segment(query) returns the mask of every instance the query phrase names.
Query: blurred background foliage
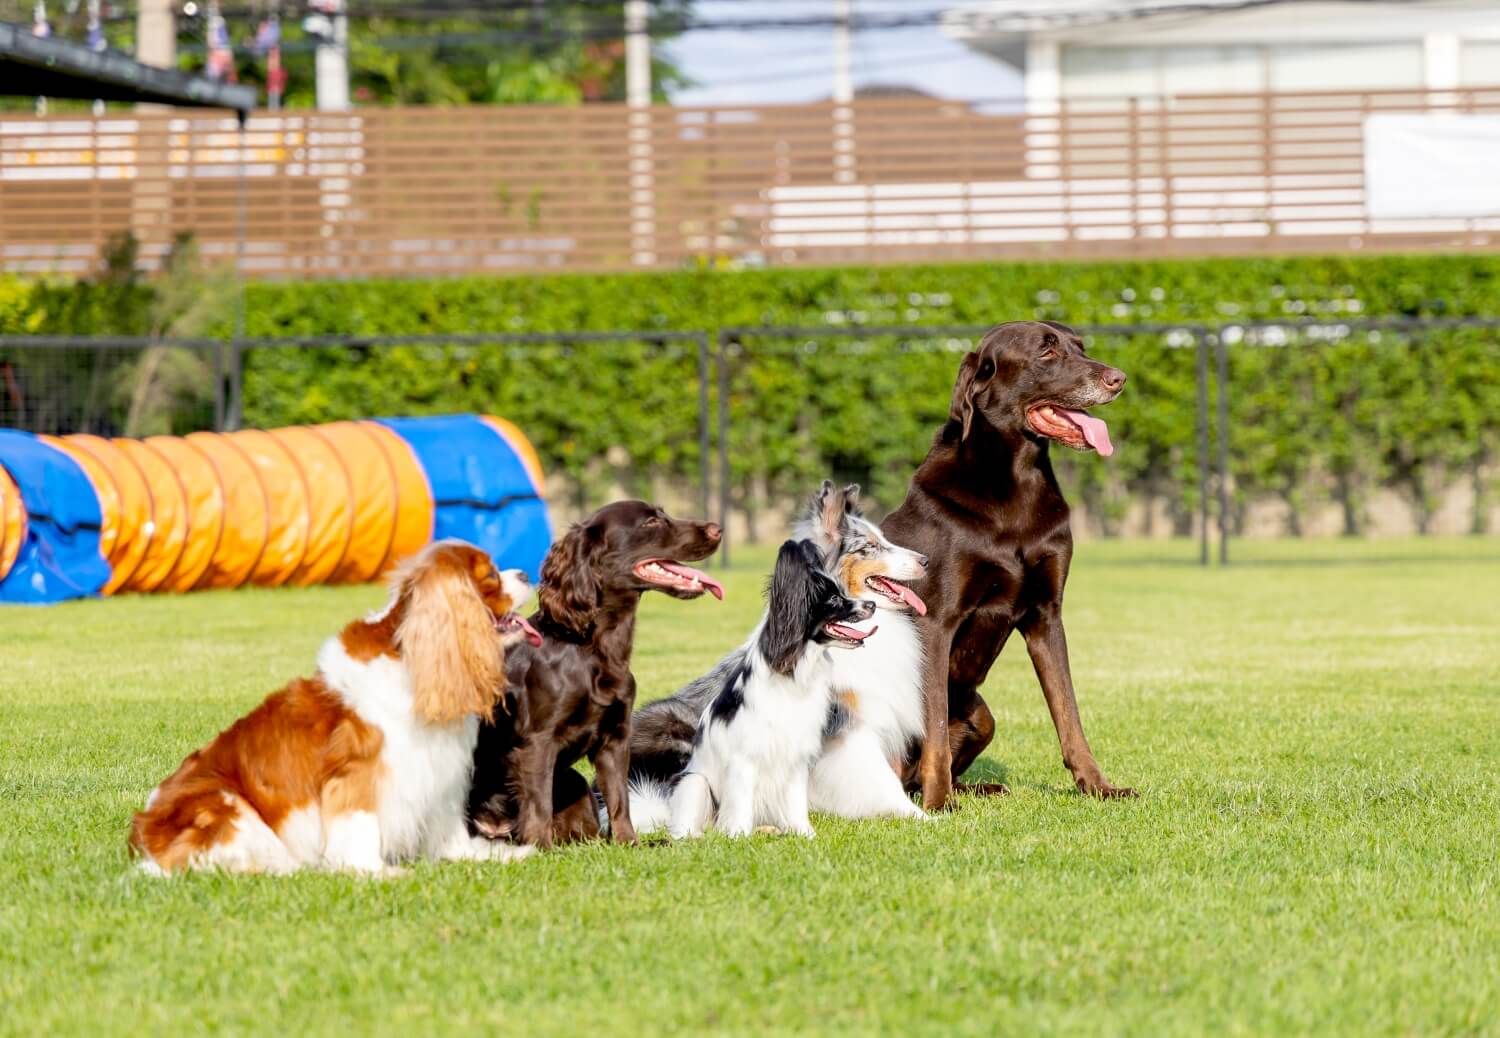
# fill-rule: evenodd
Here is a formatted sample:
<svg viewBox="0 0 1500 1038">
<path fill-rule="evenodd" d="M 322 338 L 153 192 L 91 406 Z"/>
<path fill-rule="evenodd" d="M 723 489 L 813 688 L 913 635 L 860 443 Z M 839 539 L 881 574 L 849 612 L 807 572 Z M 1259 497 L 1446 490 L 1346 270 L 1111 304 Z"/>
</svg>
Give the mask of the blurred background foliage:
<svg viewBox="0 0 1500 1038">
<path fill-rule="evenodd" d="M 1233 483 L 1230 521 L 1241 529 L 1253 502 L 1275 499 L 1287 534 L 1301 534 L 1311 511 L 1336 506 L 1345 534 L 1366 532 L 1371 498 L 1381 488 L 1397 491 L 1419 530 L 1427 530 L 1446 487 L 1473 483 L 1472 529 L 1485 528 L 1500 441 L 1500 333 L 1487 329 L 1350 330 L 1339 323 L 1353 318 L 1500 315 L 1500 279 L 1493 258 L 1476 255 L 1321 257 L 1104 263 L 1027 263 L 489 278 L 440 280 L 251 283 L 246 289 L 245 330 L 249 337 L 625 330 L 644 333 L 627 343 L 526 346 L 498 344 L 254 349 L 245 360 L 245 421 L 266 426 L 381 414 L 491 411 L 520 423 L 552 472 L 570 477 L 582 500 L 611 486 L 650 496 L 660 481 L 691 480 L 698 472 L 698 355 L 692 342 L 652 342 L 649 332 L 765 326 L 964 325 L 1043 317 L 1082 326 L 1199 323 L 1228 326 Z M 746 333 L 731 350 L 731 479 L 735 507 L 754 525 L 761 511 L 791 502 L 825 474 L 862 482 L 881 506 L 896 503 L 946 413 L 953 373 L 970 340 L 939 334 L 855 337 Z M 1139 533 L 1189 535 L 1198 503 L 1195 341 L 1179 331 L 1097 334 L 1090 350 L 1130 373 L 1127 391 L 1103 412 L 1121 450 L 1107 465 L 1057 452 L 1063 477 L 1099 534 L 1115 533 L 1135 505 Z M 0 283 L 3 331 L 69 334 L 232 334 L 235 308 L 206 283 L 196 287 L 185 272 L 147 281 L 108 272 L 81 283 Z M 1238 330 L 1233 321 L 1285 321 L 1274 328 Z"/>
</svg>

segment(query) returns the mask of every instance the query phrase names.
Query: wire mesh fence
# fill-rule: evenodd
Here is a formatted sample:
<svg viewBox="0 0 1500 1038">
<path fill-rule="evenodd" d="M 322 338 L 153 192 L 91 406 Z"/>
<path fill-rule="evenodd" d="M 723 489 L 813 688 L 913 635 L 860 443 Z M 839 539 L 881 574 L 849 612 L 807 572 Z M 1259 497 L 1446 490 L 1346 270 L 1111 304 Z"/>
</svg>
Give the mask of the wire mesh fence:
<svg viewBox="0 0 1500 1038">
<path fill-rule="evenodd" d="M 676 508 L 708 511 L 710 450 L 710 353 L 706 335 L 690 332 L 561 332 L 557 333 L 355 337 L 343 336 L 248 340 L 237 346 L 238 364 L 232 365 L 229 422 L 262 425 L 328 421 L 377 414 L 494 413 L 518 424 L 538 450 L 552 485 L 548 490 L 567 515 L 582 514 L 612 498 L 625 495 L 669 502 Z"/>
<path fill-rule="evenodd" d="M 739 528 L 755 539 L 761 527 L 784 528 L 787 511 L 800 505 L 807 488 L 826 476 L 863 485 L 869 512 L 877 516 L 901 503 L 910 479 L 948 415 L 954 377 L 962 354 L 975 347 L 989 326 L 924 327 L 840 326 L 807 328 L 734 328 L 720 333 L 719 450 L 719 516 L 726 529 Z M 1209 524 L 1208 485 L 1207 338 L 1194 328 L 1166 325 L 1085 329 L 1090 354 L 1128 371 L 1132 383 L 1118 400 L 1099 411 L 1120 443 L 1131 445 L 1109 462 L 1059 449 L 1050 455 L 1065 491 L 1075 507 L 1075 522 L 1094 536 L 1149 538 L 1168 555 L 1180 558 L 1195 540 L 1206 559 Z M 732 527 L 727 520 L 738 513 L 742 521 Z"/>
<path fill-rule="evenodd" d="M 218 340 L 161 340 L 121 337 L 4 336 L 0 338 L 0 425 L 49 434 L 84 432 L 110 436 L 176 434 L 216 427 L 224 420 L 226 374 L 231 346 Z"/>
<path fill-rule="evenodd" d="M 811 487 L 826 476 L 862 483 L 873 515 L 897 504 L 948 410 L 954 372 L 985 326 L 730 327 L 717 332 L 570 332 L 405 336 L 312 336 L 240 341 L 0 337 L 0 424 L 46 433 L 88 432 L 127 436 L 319 422 L 381 414 L 495 413 L 518 424 L 539 451 L 556 511 L 569 518 L 619 495 L 638 496 L 719 520 L 736 541 L 777 539 Z M 1125 370 L 1131 379 L 1121 397 L 1100 411 L 1121 449 L 1108 461 L 1057 449 L 1052 456 L 1082 537 L 1129 539 L 1153 560 L 1222 561 L 1276 556 L 1264 546 L 1289 537 L 1486 533 L 1500 520 L 1500 320 L 1474 317 L 1133 325 L 1081 328 L 1091 353 Z"/>
</svg>

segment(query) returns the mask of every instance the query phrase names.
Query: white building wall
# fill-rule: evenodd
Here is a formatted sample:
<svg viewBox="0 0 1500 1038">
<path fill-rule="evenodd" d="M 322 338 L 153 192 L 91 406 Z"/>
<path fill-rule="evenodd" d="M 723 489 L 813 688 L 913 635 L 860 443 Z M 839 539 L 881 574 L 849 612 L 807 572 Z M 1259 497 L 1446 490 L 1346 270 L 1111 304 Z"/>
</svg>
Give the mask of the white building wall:
<svg viewBox="0 0 1500 1038">
<path fill-rule="evenodd" d="M 1350 44 L 1279 44 L 1160 46 L 1129 46 L 1061 45 L 1061 95 L 1066 98 L 1141 96 L 1193 93 L 1330 90 L 1411 89 L 1426 85 L 1426 64 L 1423 39 L 1405 41 Z M 1485 73 L 1483 66 L 1491 55 L 1477 50 L 1465 64 L 1466 83 Z M 1500 85 L 1500 66 L 1491 65 L 1486 78 Z"/>
</svg>

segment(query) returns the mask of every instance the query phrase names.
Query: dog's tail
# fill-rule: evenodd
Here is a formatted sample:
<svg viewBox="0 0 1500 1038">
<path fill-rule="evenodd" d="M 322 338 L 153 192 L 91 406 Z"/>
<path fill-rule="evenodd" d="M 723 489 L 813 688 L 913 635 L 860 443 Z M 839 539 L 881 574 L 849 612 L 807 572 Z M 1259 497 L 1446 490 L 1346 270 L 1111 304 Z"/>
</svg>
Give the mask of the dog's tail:
<svg viewBox="0 0 1500 1038">
<path fill-rule="evenodd" d="M 637 775 L 630 780 L 629 797 L 631 821 L 638 833 L 643 834 L 666 829 L 671 819 L 673 784 Z"/>
</svg>

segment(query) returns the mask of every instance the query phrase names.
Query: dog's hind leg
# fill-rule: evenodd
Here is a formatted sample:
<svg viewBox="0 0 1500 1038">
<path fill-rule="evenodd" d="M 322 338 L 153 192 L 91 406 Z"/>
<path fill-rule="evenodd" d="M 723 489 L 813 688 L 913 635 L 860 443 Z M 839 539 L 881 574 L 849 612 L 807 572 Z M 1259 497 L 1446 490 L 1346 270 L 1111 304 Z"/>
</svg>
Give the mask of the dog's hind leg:
<svg viewBox="0 0 1500 1038">
<path fill-rule="evenodd" d="M 702 836 L 713 814 L 712 793 L 706 777 L 698 773 L 690 772 L 684 774 L 673 791 L 670 804 L 670 817 L 668 828 L 671 836 L 675 838 L 696 838 Z"/>
<path fill-rule="evenodd" d="M 868 727 L 858 726 L 846 731 L 828 745 L 813 767 L 810 784 L 810 798 L 813 809 L 847 818 L 893 817 L 924 818 L 928 816 L 906 795 L 901 779 L 886 758 L 878 739 Z"/>
<path fill-rule="evenodd" d="M 230 837 L 215 843 L 191 861 L 194 868 L 217 868 L 232 872 L 285 874 L 297 870 L 299 863 L 276 832 L 272 830 L 252 806 L 233 794 L 223 793 L 224 802 L 233 812 Z"/>
</svg>

